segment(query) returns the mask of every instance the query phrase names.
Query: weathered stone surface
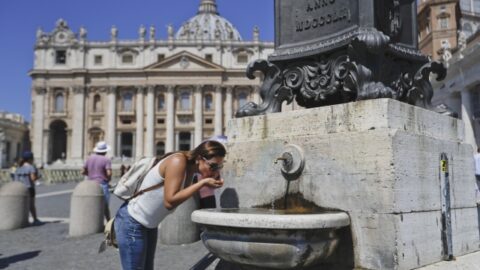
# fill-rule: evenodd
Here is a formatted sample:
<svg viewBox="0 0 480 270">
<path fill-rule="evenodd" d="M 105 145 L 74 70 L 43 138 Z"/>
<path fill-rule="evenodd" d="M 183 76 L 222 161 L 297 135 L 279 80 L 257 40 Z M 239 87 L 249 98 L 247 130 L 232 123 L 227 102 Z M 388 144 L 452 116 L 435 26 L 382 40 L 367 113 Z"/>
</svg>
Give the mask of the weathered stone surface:
<svg viewBox="0 0 480 270">
<path fill-rule="evenodd" d="M 451 261 L 446 261 L 440 262 L 424 267 L 418 268 L 418 270 L 450 270 L 454 269 L 463 270 L 476 270 L 480 264 L 480 252 L 474 252 L 476 253 L 472 253 L 462 256 L 458 257 L 457 256 L 455 260 Z"/>
<path fill-rule="evenodd" d="M 1 186 L 0 191 L 0 230 L 12 230 L 24 227 L 28 225 L 29 205 L 30 200 L 30 196 L 27 188 L 22 183 L 18 182 L 10 182 Z"/>
<path fill-rule="evenodd" d="M 104 198 L 101 186 L 100 185 L 90 180 L 86 180 L 79 183 L 75 188 L 72 195 L 70 213 L 69 236 L 83 236 L 102 232 L 104 227 Z"/>
<path fill-rule="evenodd" d="M 191 215 L 193 211 L 199 208 L 198 198 L 192 197 L 181 204 L 175 208 L 174 212 L 168 215 L 161 223 L 159 233 L 160 237 L 160 241 L 164 244 L 171 245 L 177 245 L 194 243 L 200 239 L 200 232 L 198 227 L 195 223 L 191 221 Z"/>
<path fill-rule="evenodd" d="M 449 174 L 451 199 L 454 255 L 459 256 L 479 249 L 478 231 L 475 235 L 472 228 L 479 225 L 475 212 L 475 186 L 473 162 L 473 151 L 470 145 L 464 143 L 463 124 L 460 120 L 442 115 L 390 99 L 378 99 L 327 107 L 236 119 L 229 123 L 228 161 L 223 175 L 226 181 L 220 193 L 220 206 L 225 207 L 249 207 L 268 204 L 284 196 L 287 184 L 281 174 L 281 165 L 272 162 L 283 153 L 286 144 L 295 144 L 303 148 L 306 158 L 304 171 L 298 180 L 290 183 L 290 193 L 300 192 L 308 200 L 322 207 L 338 209 L 350 213 L 356 267 L 371 269 L 408 269 L 433 263 L 442 259 L 441 231 L 440 155 L 445 152 L 449 159 Z M 466 221 L 457 224 L 456 219 Z"/>
</svg>

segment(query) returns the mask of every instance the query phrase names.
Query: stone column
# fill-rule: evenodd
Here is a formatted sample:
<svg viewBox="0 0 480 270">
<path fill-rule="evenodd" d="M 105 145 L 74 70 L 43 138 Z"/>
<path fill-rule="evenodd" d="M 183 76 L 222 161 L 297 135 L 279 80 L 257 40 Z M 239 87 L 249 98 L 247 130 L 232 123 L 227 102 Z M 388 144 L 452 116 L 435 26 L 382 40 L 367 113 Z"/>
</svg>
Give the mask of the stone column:
<svg viewBox="0 0 480 270">
<path fill-rule="evenodd" d="M 232 86 L 228 86 L 226 89 L 226 96 L 225 115 L 225 122 L 226 126 L 228 126 L 228 122 L 232 119 L 233 113 L 233 88 Z"/>
<path fill-rule="evenodd" d="M 44 127 L 44 119 L 45 97 L 47 92 L 47 88 L 35 88 L 35 98 L 34 111 L 32 116 L 33 132 L 33 139 L 32 146 L 36 164 L 41 165 L 47 161 L 43 159 L 44 153 L 47 149 L 43 149 L 44 141 L 43 133 Z"/>
<path fill-rule="evenodd" d="M 194 148 L 200 144 L 202 142 L 203 138 L 203 114 L 202 91 L 202 87 L 201 85 L 197 85 L 195 89 L 195 111 L 194 116 L 195 120 L 194 141 L 194 145 L 192 145 L 192 148 Z"/>
<path fill-rule="evenodd" d="M 166 131 L 166 152 L 171 152 L 175 150 L 175 135 L 174 130 L 175 124 L 174 93 L 174 87 L 173 85 L 169 85 L 168 87 L 167 85 L 167 95 L 166 99 L 167 103 L 167 110 Z"/>
<path fill-rule="evenodd" d="M 465 142 L 471 144 L 474 150 L 474 152 L 476 152 L 477 146 L 474 133 L 472 119 L 473 114 L 471 106 L 471 95 L 470 90 L 463 90 L 465 91 L 461 91 L 461 113 L 461 117 L 464 123 L 465 131 Z"/>
<path fill-rule="evenodd" d="M 72 133 L 71 156 L 73 163 L 78 164 L 83 164 L 84 155 L 83 157 L 84 150 L 84 142 L 85 118 L 85 86 L 75 86 L 72 88 L 73 92 L 73 110 Z"/>
<path fill-rule="evenodd" d="M 179 145 L 180 143 L 179 135 L 180 133 L 181 132 L 177 131 L 175 133 L 175 149 L 174 147 L 175 151 L 176 151 L 180 149 Z"/>
<path fill-rule="evenodd" d="M 106 141 L 107 143 L 111 148 L 109 155 L 114 156 L 116 156 L 116 121 L 117 120 L 116 113 L 116 91 L 117 87 L 115 86 L 110 86 L 108 89 L 107 97 L 108 101 L 108 115 L 107 124 Z"/>
<path fill-rule="evenodd" d="M 215 122 L 214 135 L 223 135 L 223 127 L 222 123 L 223 117 L 222 105 L 223 101 L 222 90 L 221 86 L 216 86 L 215 93 Z"/>
<path fill-rule="evenodd" d="M 148 86 L 147 93 L 147 113 L 146 134 L 145 151 L 145 155 L 149 156 L 153 156 L 155 154 L 154 139 L 154 132 L 155 134 L 154 125 L 155 111 L 154 104 L 154 100 L 155 86 Z"/>
<path fill-rule="evenodd" d="M 136 103 L 136 144 L 135 142 L 136 147 L 135 158 L 138 159 L 144 156 L 144 106 L 143 102 L 144 98 L 144 87 L 142 86 L 137 86 Z"/>
</svg>

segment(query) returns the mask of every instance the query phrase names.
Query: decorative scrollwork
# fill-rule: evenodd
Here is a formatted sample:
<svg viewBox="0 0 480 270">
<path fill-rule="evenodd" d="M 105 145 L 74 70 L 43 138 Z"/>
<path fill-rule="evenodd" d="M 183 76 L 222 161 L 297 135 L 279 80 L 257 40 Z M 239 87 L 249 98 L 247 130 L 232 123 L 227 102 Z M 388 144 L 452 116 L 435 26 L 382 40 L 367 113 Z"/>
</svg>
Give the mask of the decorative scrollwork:
<svg viewBox="0 0 480 270">
<path fill-rule="evenodd" d="M 289 104 L 293 99 L 293 94 L 290 88 L 286 87 L 282 87 L 283 76 L 279 67 L 265 60 L 258 60 L 249 64 L 247 68 L 246 74 L 248 78 L 253 79 L 255 78 L 254 72 L 261 71 L 265 77 L 262 85 L 260 88 L 260 95 L 263 101 L 260 105 L 253 102 L 249 102 L 240 108 L 236 113 L 236 117 L 240 117 L 263 114 L 267 113 L 280 112 L 282 103 L 286 100 Z"/>
<path fill-rule="evenodd" d="M 245 105 L 236 113 L 236 117 L 240 117 L 277 112 L 281 112 L 281 104 L 285 101 L 289 104 L 295 98 L 299 105 L 309 108 L 361 100 L 381 98 L 391 98 L 422 107 L 432 109 L 431 102 L 433 90 L 429 80 L 430 73 L 437 73 L 437 80 L 442 80 L 447 72 L 442 63 L 434 62 L 423 65 L 413 76 L 410 70 L 400 72 L 397 78 L 389 83 L 377 80 L 369 67 L 361 63 L 352 61 L 346 54 L 319 61 L 301 62 L 286 67 L 283 71 L 276 65 L 264 60 L 258 60 L 252 63 L 247 70 L 247 76 L 253 80 L 255 71 L 263 71 L 265 79 L 260 89 L 260 95 L 263 101 L 261 104 L 250 102 Z"/>
<path fill-rule="evenodd" d="M 443 79 L 447 73 L 445 67 L 440 62 L 428 62 L 424 57 L 420 57 L 415 50 L 407 51 L 401 46 L 394 47 L 390 46 L 390 37 L 374 28 L 363 28 L 358 30 L 356 37 L 351 40 L 347 47 L 340 48 L 328 54 L 323 53 L 307 58 L 300 58 L 296 60 L 289 60 L 272 63 L 265 60 L 258 60 L 250 64 L 247 69 L 247 77 L 253 80 L 255 71 L 261 71 L 266 76 L 260 88 L 261 104 L 249 102 L 236 113 L 236 117 L 256 115 L 281 111 L 281 106 L 284 101 L 291 103 L 294 97 L 298 105 L 309 108 L 369 99 L 384 98 L 390 98 L 425 108 L 432 109 L 431 102 L 433 91 L 429 78 L 431 73 L 437 74 L 437 80 Z M 393 27 L 400 27 L 402 23 L 396 23 Z"/>
<path fill-rule="evenodd" d="M 389 36 L 386 35 L 380 31 L 379 31 L 374 28 L 361 28 L 357 36 L 353 41 L 354 42 L 362 43 L 366 50 L 369 52 L 377 54 L 381 53 L 388 45 L 390 40 Z"/>
</svg>

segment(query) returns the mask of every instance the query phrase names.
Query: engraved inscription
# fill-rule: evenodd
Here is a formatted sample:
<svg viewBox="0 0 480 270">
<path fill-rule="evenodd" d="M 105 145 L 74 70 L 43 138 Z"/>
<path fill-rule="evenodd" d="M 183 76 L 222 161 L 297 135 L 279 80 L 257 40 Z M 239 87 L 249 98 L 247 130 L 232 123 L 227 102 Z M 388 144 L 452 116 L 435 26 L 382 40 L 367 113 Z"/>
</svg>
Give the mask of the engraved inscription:
<svg viewBox="0 0 480 270">
<path fill-rule="evenodd" d="M 295 24 L 296 32 L 301 32 L 305 30 L 313 30 L 317 28 L 332 24 L 340 21 L 345 20 L 350 23 L 351 19 L 351 11 L 347 8 L 340 8 L 342 9 L 335 10 L 326 14 L 321 14 L 316 17 L 312 17 L 300 20 L 296 20 Z"/>
<path fill-rule="evenodd" d="M 347 41 L 358 26 L 359 22 L 359 17 L 358 10 L 359 4 L 358 0 L 275 0 L 278 15 L 276 15 L 277 30 L 276 34 L 276 53 L 284 54 L 285 50 L 297 52 L 293 54 L 304 53 L 313 53 L 313 51 L 321 51 L 346 45 L 341 41 Z"/>
<path fill-rule="evenodd" d="M 319 9 L 323 8 L 329 5 L 333 5 L 335 2 L 335 0 L 315 0 L 307 3 L 307 7 L 306 11 L 308 12 Z"/>
<path fill-rule="evenodd" d="M 300 16 L 297 11 L 295 18 L 295 31 L 300 32 L 308 30 L 313 30 L 317 28 L 321 28 L 335 23 L 340 21 L 344 21 L 351 22 L 351 12 L 349 8 L 341 5 L 336 5 L 336 0 L 310 0 L 306 2 L 305 13 Z"/>
</svg>

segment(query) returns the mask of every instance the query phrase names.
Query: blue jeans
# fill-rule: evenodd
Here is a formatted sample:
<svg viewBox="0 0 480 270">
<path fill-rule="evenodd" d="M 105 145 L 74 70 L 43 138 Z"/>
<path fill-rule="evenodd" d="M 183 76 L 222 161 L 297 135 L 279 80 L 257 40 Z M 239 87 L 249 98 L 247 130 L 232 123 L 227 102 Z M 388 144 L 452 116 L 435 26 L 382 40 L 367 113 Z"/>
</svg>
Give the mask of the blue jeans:
<svg viewBox="0 0 480 270">
<path fill-rule="evenodd" d="M 128 212 L 127 207 L 128 203 L 124 203 L 120 208 L 116 214 L 114 226 L 120 254 L 121 262 L 123 270 L 154 270 L 154 258 L 156 247 L 158 231 L 158 228 L 151 229 L 147 228 L 134 219 Z"/>
<path fill-rule="evenodd" d="M 103 181 L 100 185 L 102 189 L 105 200 L 106 205 L 110 204 L 109 203 L 110 195 L 109 186 L 108 182 Z"/>
</svg>

